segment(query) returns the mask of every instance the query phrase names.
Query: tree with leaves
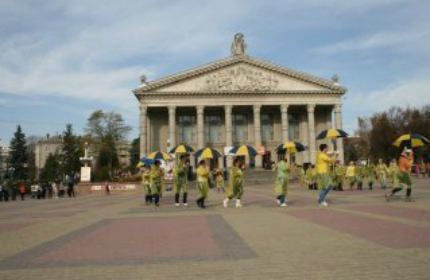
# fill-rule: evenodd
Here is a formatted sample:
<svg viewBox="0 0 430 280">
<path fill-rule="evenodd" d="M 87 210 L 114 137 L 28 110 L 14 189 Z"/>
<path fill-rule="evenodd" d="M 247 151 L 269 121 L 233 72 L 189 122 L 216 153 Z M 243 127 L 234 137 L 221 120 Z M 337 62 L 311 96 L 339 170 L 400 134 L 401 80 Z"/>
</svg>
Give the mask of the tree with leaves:
<svg viewBox="0 0 430 280">
<path fill-rule="evenodd" d="M 139 163 L 140 157 L 140 137 L 139 137 L 137 138 L 136 138 L 132 141 L 130 151 L 129 150 L 130 156 L 130 164 L 131 170 L 135 170 L 138 163 Z"/>
<path fill-rule="evenodd" d="M 97 179 L 102 180 L 107 180 L 111 179 L 112 173 L 115 169 L 119 167 L 119 162 L 117 150 L 115 146 L 115 142 L 112 136 L 108 136 L 103 137 L 101 144 L 97 159 L 97 169 L 101 172 Z"/>
<path fill-rule="evenodd" d="M 87 127 L 85 130 L 88 134 L 94 138 L 102 139 L 107 136 L 112 137 L 115 141 L 121 139 L 125 138 L 131 130 L 131 127 L 126 125 L 123 118 L 122 118 L 121 114 L 113 112 L 104 112 L 101 110 L 97 110 L 91 114 L 87 121 Z"/>
<path fill-rule="evenodd" d="M 360 152 L 364 150 L 364 154 L 375 162 L 379 159 L 383 159 L 385 162 L 398 157 L 400 150 L 392 145 L 393 143 L 401 134 L 414 133 L 420 134 L 427 138 L 430 138 L 430 104 L 420 108 L 416 108 L 406 107 L 408 108 L 393 107 L 388 110 L 381 112 L 375 114 L 369 118 L 360 118 L 358 130 L 355 132 L 360 138 L 360 144 L 359 142 Z M 420 162 L 421 157 L 427 159 L 430 152 L 428 147 L 423 147 L 415 150 L 416 161 Z"/>
<path fill-rule="evenodd" d="M 98 180 L 103 180 L 108 179 L 115 169 L 119 167 L 119 162 L 117 150 L 117 142 L 122 139 L 125 139 L 131 130 L 131 127 L 126 125 L 121 115 L 112 111 L 110 112 L 104 112 L 101 110 L 97 110 L 91 114 L 87 121 L 87 126 L 85 130 L 90 138 L 90 142 L 97 156 L 97 165 L 96 176 Z"/>
<path fill-rule="evenodd" d="M 40 175 L 40 180 L 43 182 L 53 182 L 59 180 L 61 180 L 61 167 L 59 159 L 59 156 L 55 154 L 49 154 L 49 155 L 46 160 L 45 165 Z"/>
<path fill-rule="evenodd" d="M 80 157 L 83 155 L 83 151 L 81 142 L 79 137 L 74 134 L 72 124 L 66 124 L 66 129 L 62 134 L 61 157 L 61 164 L 64 174 L 69 176 L 76 173 L 80 171 L 81 165 Z"/>
<path fill-rule="evenodd" d="M 25 180 L 28 176 L 27 172 L 28 156 L 25 133 L 23 133 L 20 125 L 19 124 L 13 138 L 10 143 L 10 150 L 8 162 L 9 162 L 9 170 L 13 179 L 21 180 Z"/>
</svg>

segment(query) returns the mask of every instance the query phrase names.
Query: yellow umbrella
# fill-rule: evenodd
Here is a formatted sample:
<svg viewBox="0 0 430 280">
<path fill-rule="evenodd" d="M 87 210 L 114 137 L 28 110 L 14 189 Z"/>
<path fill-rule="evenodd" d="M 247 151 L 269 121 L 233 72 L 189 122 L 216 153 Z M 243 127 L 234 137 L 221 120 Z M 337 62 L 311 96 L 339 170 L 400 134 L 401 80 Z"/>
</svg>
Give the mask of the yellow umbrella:
<svg viewBox="0 0 430 280">
<path fill-rule="evenodd" d="M 393 143 L 394 146 L 399 147 L 404 147 L 413 148 L 422 147 L 428 144 L 430 144 L 430 140 L 419 134 L 405 134 L 401 136 Z"/>
<path fill-rule="evenodd" d="M 213 159 L 213 158 L 222 156 L 220 152 L 218 150 L 211 148 L 204 148 L 197 151 L 196 151 L 195 155 L 196 157 L 200 157 L 202 159 Z"/>
<path fill-rule="evenodd" d="M 179 145 L 175 147 L 170 150 L 170 153 L 174 154 L 181 153 L 190 153 L 194 152 L 194 149 L 190 146 L 186 144 L 179 144 Z"/>
<path fill-rule="evenodd" d="M 171 160 L 171 156 L 167 153 L 159 151 L 156 151 L 149 154 L 148 159 L 159 160 Z"/>
</svg>

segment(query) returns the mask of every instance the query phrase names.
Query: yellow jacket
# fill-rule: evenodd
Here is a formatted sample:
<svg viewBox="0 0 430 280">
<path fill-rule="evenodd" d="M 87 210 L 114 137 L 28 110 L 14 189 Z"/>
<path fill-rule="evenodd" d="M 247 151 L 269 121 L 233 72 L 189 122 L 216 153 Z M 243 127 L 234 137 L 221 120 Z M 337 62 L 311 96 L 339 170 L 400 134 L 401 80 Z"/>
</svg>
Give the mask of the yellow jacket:
<svg viewBox="0 0 430 280">
<path fill-rule="evenodd" d="M 316 167 L 317 165 L 317 170 L 318 174 L 330 173 L 329 172 L 329 165 L 331 165 L 335 163 L 336 159 L 328 156 L 326 153 L 320 152 L 317 157 L 317 162 Z"/>
</svg>

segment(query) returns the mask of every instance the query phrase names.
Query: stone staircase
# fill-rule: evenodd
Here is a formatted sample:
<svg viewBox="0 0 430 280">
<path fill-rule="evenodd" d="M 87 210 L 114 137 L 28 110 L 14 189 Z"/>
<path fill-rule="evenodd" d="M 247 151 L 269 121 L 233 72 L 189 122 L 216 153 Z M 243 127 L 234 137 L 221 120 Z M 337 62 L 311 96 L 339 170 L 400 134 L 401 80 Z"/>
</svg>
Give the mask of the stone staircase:
<svg viewBox="0 0 430 280">
<path fill-rule="evenodd" d="M 253 169 L 249 169 L 245 170 L 244 175 L 244 182 L 245 186 L 259 186 L 259 185 L 263 186 L 272 185 L 274 184 L 275 176 L 275 172 L 271 170 L 259 169 L 260 168 L 255 168 Z"/>
</svg>

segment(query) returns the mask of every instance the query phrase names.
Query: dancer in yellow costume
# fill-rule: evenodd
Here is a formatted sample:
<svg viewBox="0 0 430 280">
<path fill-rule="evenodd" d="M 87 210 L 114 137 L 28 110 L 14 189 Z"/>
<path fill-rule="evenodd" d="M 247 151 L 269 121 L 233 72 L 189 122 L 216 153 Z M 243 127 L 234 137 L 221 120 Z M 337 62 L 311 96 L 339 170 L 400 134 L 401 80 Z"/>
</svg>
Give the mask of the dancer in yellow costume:
<svg viewBox="0 0 430 280">
<path fill-rule="evenodd" d="M 288 158 L 286 154 L 283 159 L 276 165 L 274 169 L 276 173 L 275 187 L 275 191 L 277 196 L 277 200 L 278 205 L 282 207 L 286 207 L 287 205 L 286 198 L 288 190 L 289 179 L 291 170 L 288 162 Z"/>
<path fill-rule="evenodd" d="M 160 166 L 161 166 L 161 162 L 158 160 L 156 160 L 154 165 L 152 167 L 150 174 L 150 184 L 151 194 L 153 197 L 155 206 L 158 207 L 159 205 L 160 197 L 162 186 L 162 182 L 164 175 L 163 171 Z"/>
<path fill-rule="evenodd" d="M 150 176 L 151 169 L 150 165 L 145 165 L 142 174 L 142 185 L 145 195 L 145 205 L 153 204 L 152 203 L 152 196 L 150 184 L 151 177 Z"/>
<path fill-rule="evenodd" d="M 198 165 L 198 167 L 196 171 L 197 177 L 197 189 L 199 193 L 199 197 L 196 202 L 198 206 L 202 208 L 206 208 L 205 204 L 205 200 L 207 199 L 209 188 L 209 170 L 206 165 L 205 160 L 201 160 Z"/>
<path fill-rule="evenodd" d="M 180 206 L 179 202 L 181 193 L 182 191 L 183 199 L 182 201 L 184 206 L 188 206 L 187 200 L 188 182 L 187 178 L 188 174 L 188 168 L 187 164 L 188 156 L 186 155 L 181 155 L 180 157 L 180 161 L 176 164 L 173 171 L 174 175 L 174 182 L 175 202 L 175 206 Z"/>
<path fill-rule="evenodd" d="M 320 150 L 317 157 L 317 170 L 318 174 L 317 177 L 318 187 L 320 191 L 318 202 L 319 205 L 324 206 L 329 206 L 325 199 L 327 195 L 333 186 L 333 182 L 329 172 L 329 167 L 335 163 L 337 154 L 330 156 L 327 153 L 329 147 L 325 144 L 321 144 L 319 148 Z"/>
<path fill-rule="evenodd" d="M 233 162 L 233 166 L 229 169 L 229 183 L 227 189 L 227 197 L 223 202 L 224 207 L 228 208 L 228 203 L 231 199 L 236 198 L 236 207 L 240 207 L 244 206 L 241 203 L 241 199 L 243 195 L 243 175 L 242 166 L 243 164 L 240 158 L 236 157 Z"/>
</svg>

